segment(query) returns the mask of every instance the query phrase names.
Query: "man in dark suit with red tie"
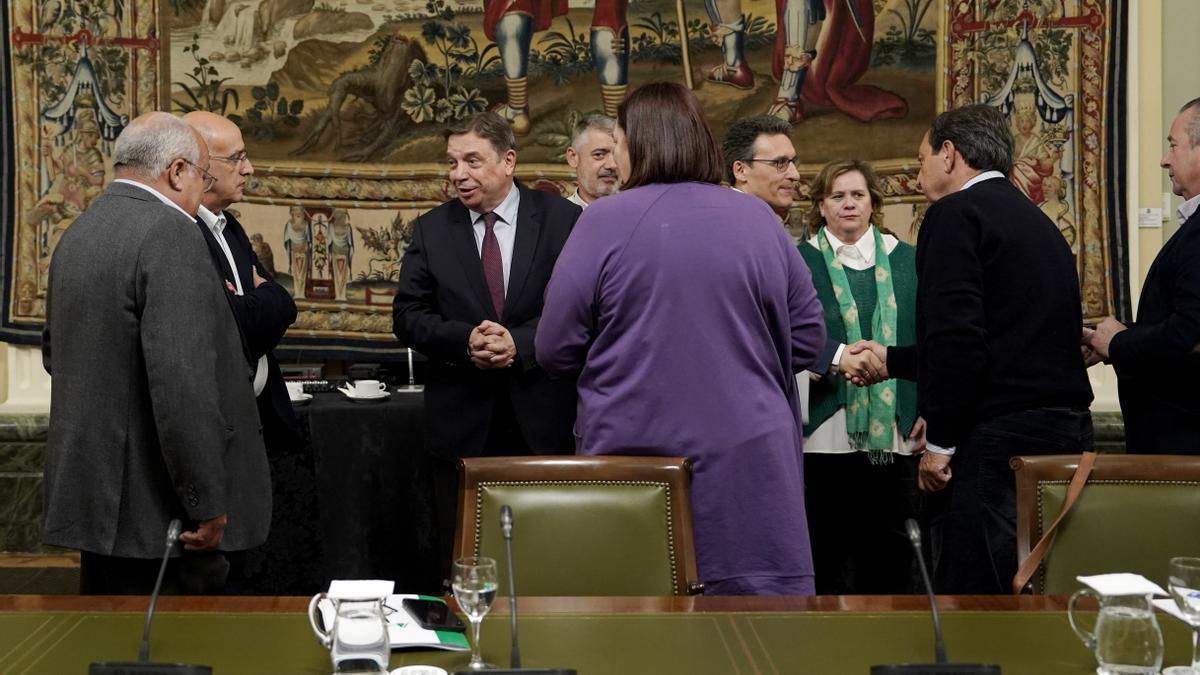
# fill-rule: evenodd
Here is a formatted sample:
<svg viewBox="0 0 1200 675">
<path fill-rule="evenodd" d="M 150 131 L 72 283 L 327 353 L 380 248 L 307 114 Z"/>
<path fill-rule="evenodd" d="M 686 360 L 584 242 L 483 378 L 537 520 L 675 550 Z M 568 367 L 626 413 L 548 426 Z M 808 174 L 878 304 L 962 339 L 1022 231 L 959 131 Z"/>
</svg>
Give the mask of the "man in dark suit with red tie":
<svg viewBox="0 0 1200 675">
<path fill-rule="evenodd" d="M 185 116 L 184 120 L 204 138 L 210 150 L 211 162 L 210 172 L 216 179 L 211 189 L 204 194 L 196 222 L 206 241 L 213 263 L 221 277 L 254 373 L 254 389 L 268 458 L 274 462 L 302 443 L 288 393 L 273 351 L 297 315 L 296 305 L 286 290 L 272 279 L 273 270 L 263 269 L 240 222 L 227 209 L 242 199 L 246 181 L 254 172 L 238 127 L 228 119 L 210 112 L 196 111 Z M 294 521 L 294 515 L 276 510 L 272 525 L 272 537 L 288 536 L 277 530 L 276 525 Z M 282 593 L 297 590 L 297 584 L 279 580 L 285 586 L 253 589 L 261 592 Z M 249 552 L 250 566 L 255 568 L 261 552 Z M 236 587 L 240 580 L 236 563 L 230 582 Z"/>
<path fill-rule="evenodd" d="M 1142 287 L 1136 322 L 1126 326 L 1111 316 L 1103 320 L 1094 332 L 1085 330 L 1084 343 L 1093 352 L 1092 364 L 1106 358 L 1116 369 L 1128 453 L 1142 454 L 1200 454 L 1200 391 L 1195 384 L 1200 380 L 1200 268 L 1200 134 L 1200 97 L 1184 105 L 1170 128 L 1167 151 L 1160 164 L 1168 170 L 1174 193 L 1186 199 L 1179 209 L 1180 228 L 1161 248 L 1148 272 Z"/>
<path fill-rule="evenodd" d="M 393 314 L 395 336 L 428 358 L 425 390 L 426 448 L 435 458 L 439 477 L 436 481 L 442 569 L 446 569 L 454 525 L 455 461 L 462 457 L 534 454 L 567 454 L 574 453 L 575 381 L 551 379 L 538 365 L 533 339 L 542 310 L 544 290 L 560 251 L 581 211 L 577 206 L 556 195 L 527 188 L 513 179 L 517 158 L 513 133 L 505 119 L 488 111 L 474 116 L 446 132 L 449 178 L 458 196 L 420 216 L 413 225 L 413 240 L 404 254 Z"/>
</svg>

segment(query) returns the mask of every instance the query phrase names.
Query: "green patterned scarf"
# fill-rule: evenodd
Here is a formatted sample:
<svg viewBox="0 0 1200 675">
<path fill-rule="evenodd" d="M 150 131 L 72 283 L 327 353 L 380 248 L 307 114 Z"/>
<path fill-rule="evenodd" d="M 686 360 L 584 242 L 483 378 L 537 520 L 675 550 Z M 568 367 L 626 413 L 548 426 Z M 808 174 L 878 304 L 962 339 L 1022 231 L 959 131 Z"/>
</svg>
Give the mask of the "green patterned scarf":
<svg viewBox="0 0 1200 675">
<path fill-rule="evenodd" d="M 897 395 L 895 381 L 890 379 L 868 387 L 858 387 L 843 383 L 846 393 L 846 423 L 851 447 L 857 450 L 868 449 L 872 464 L 888 464 L 892 461 Z M 875 255 L 874 275 L 877 297 L 871 320 L 872 338 L 884 346 L 896 345 L 897 323 L 897 308 L 890 263 L 879 228 L 872 228 L 874 233 Z M 845 271 L 830 245 L 824 227 L 818 234 L 819 246 L 827 267 L 846 331 L 847 346 L 863 339 L 858 309 Z"/>
</svg>

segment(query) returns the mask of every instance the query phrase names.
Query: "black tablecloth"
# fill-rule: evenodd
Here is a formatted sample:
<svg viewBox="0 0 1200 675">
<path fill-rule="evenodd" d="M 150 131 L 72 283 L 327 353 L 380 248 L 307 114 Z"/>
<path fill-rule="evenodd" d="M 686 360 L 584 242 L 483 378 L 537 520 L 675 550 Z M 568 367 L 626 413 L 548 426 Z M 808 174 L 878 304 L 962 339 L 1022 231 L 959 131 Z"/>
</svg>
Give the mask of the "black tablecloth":
<svg viewBox="0 0 1200 675">
<path fill-rule="evenodd" d="M 397 592 L 440 593 L 440 576 L 436 571 L 434 512 L 430 462 L 423 452 L 423 394 L 393 391 L 388 400 L 377 402 L 352 402 L 339 393 L 316 394 L 310 403 L 295 408 L 304 437 L 303 447 L 270 451 L 275 506 L 271 533 L 266 545 L 248 554 L 245 587 L 251 593 L 305 595 L 324 590 L 332 578 L 374 578 L 395 580 Z"/>
</svg>

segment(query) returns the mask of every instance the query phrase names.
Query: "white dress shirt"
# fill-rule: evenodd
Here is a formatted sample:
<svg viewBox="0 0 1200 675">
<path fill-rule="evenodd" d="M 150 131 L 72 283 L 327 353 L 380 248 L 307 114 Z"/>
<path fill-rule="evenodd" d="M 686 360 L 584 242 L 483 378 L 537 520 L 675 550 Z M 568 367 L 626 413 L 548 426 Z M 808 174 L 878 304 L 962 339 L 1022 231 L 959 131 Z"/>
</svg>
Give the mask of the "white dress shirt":
<svg viewBox="0 0 1200 675">
<path fill-rule="evenodd" d="M 998 171 L 993 170 L 983 172 L 970 179 L 961 187 L 959 191 L 965 190 L 983 181 L 996 178 L 1005 179 L 1004 174 Z M 951 456 L 955 453 L 956 447 L 946 447 L 938 446 L 932 443 L 927 443 L 927 449 L 936 454 Z"/>
<path fill-rule="evenodd" d="M 493 212 L 497 215 L 497 220 L 493 228 L 500 249 L 502 261 L 505 296 L 509 283 L 511 262 L 515 239 L 520 197 L 519 190 L 514 183 L 511 187 L 508 194 Z M 482 245 L 485 234 L 485 226 L 482 219 L 483 213 L 469 209 L 478 254 L 482 255 Z"/>
<path fill-rule="evenodd" d="M 581 207 L 581 209 L 587 209 L 588 203 L 581 196 L 578 188 L 567 200 Z"/>
<path fill-rule="evenodd" d="M 202 205 L 199 208 L 198 215 L 210 230 L 224 254 L 234 277 L 233 281 L 236 288 L 236 294 L 240 296 L 244 294 L 243 288 L 231 250 L 223 234 L 227 219 L 224 213 L 215 214 Z"/>
<path fill-rule="evenodd" d="M 223 233 L 228 219 L 223 212 L 218 215 L 212 212 L 202 205 L 198 209 L 198 215 L 212 233 L 225 256 L 232 272 L 236 295 L 240 296 L 244 295 L 243 286 L 231 250 Z M 264 391 L 268 373 L 267 357 L 263 355 L 258 360 L 253 384 L 255 396 L 259 396 Z"/>
<path fill-rule="evenodd" d="M 804 453 L 845 454 L 859 451 L 851 446 L 846 426 L 846 414 L 844 408 L 840 408 L 804 440 Z M 850 244 L 842 242 L 826 229 L 823 230 L 836 259 L 845 267 L 856 270 L 865 270 L 874 266 L 876 255 L 874 237 L 875 228 L 872 224 L 859 239 Z M 803 371 L 796 376 L 799 385 L 803 419 L 808 420 L 809 387 L 811 379 L 808 371 Z M 902 438 L 893 424 L 893 452 L 904 455 L 910 455 L 912 451 L 912 442 Z M 899 243 L 898 238 L 885 233 L 882 238 L 886 253 L 890 254 Z M 840 344 L 831 362 L 837 366 L 846 344 Z M 820 250 L 819 233 L 808 240 L 809 244 Z"/>
<path fill-rule="evenodd" d="M 1178 223 L 1181 225 L 1189 219 L 1196 211 L 1200 204 L 1200 193 L 1180 204 L 1177 211 Z"/>
</svg>

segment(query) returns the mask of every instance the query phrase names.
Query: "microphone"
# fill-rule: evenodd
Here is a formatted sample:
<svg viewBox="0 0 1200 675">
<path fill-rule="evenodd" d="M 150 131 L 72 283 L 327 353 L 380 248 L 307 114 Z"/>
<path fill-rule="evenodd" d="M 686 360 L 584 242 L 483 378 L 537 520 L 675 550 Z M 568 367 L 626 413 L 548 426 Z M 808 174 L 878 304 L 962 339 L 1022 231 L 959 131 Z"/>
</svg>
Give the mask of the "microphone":
<svg viewBox="0 0 1200 675">
<path fill-rule="evenodd" d="M 508 571 L 508 590 L 511 619 L 511 631 L 512 639 L 510 663 L 510 669 L 488 669 L 489 675 L 576 675 L 576 669 L 557 669 L 523 668 L 520 665 L 519 645 L 517 623 L 517 607 L 512 547 L 513 514 L 510 505 L 502 505 L 500 509 L 500 521 L 502 535 L 505 541 L 506 553 L 506 560 Z M 474 675 L 469 671 L 458 671 L 453 675 Z"/>
<path fill-rule="evenodd" d="M 924 587 L 928 596 L 931 612 L 935 644 L 935 664 L 896 664 L 871 666 L 871 675 L 1001 675 L 1001 668 L 996 665 L 947 663 L 945 646 L 940 621 L 940 617 L 921 546 L 921 536 L 919 527 L 914 518 L 908 518 L 905 522 L 906 531 L 920 570 Z"/>
<path fill-rule="evenodd" d="M 505 541 L 508 578 L 508 587 L 511 623 L 511 636 L 512 642 L 511 647 L 510 668 L 516 669 L 521 667 L 520 662 L 517 616 L 517 600 L 515 590 L 515 583 L 512 548 L 512 534 L 513 520 L 511 506 L 502 504 L 500 512 L 500 518 L 502 534 Z"/>
<path fill-rule="evenodd" d="M 160 567 L 151 598 L 147 613 L 142 640 L 140 644 L 138 661 L 143 662 L 149 661 L 149 639 L 153 618 L 169 558 L 170 551 L 180 536 L 182 529 L 181 519 L 172 519 L 169 524 L 166 539 L 164 555 Z"/>
<path fill-rule="evenodd" d="M 935 643 L 935 662 L 941 664 L 946 663 L 946 654 L 943 634 L 940 622 L 940 617 L 928 572 L 923 556 L 920 529 L 915 519 L 909 518 L 904 522 L 910 543 L 914 550 L 914 554 L 917 558 L 924 586 L 929 600 Z"/>
<path fill-rule="evenodd" d="M 212 670 L 210 666 L 173 663 L 149 663 L 149 638 L 157 602 L 172 548 L 181 534 L 182 526 L 180 519 L 174 519 L 169 522 L 163 557 L 148 607 L 142 639 L 140 643 L 138 661 L 134 662 L 94 662 L 89 665 L 88 675 L 212 675 Z"/>
</svg>

